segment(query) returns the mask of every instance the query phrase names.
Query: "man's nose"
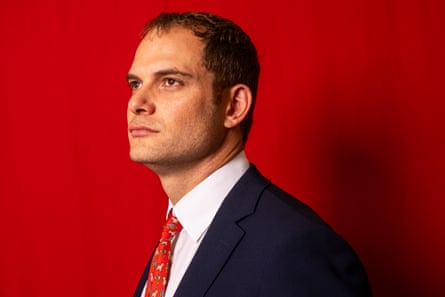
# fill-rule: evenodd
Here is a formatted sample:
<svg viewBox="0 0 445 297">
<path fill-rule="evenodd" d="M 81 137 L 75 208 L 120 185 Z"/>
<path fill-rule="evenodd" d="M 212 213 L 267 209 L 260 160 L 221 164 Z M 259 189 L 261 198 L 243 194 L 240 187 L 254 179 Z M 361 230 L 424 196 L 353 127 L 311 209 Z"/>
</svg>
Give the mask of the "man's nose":
<svg viewBox="0 0 445 297">
<path fill-rule="evenodd" d="M 128 104 L 128 108 L 132 113 L 140 115 L 149 115 L 154 113 L 155 111 L 155 106 L 153 102 L 150 98 L 149 92 L 144 92 L 140 89 L 138 92 L 131 97 Z"/>
</svg>

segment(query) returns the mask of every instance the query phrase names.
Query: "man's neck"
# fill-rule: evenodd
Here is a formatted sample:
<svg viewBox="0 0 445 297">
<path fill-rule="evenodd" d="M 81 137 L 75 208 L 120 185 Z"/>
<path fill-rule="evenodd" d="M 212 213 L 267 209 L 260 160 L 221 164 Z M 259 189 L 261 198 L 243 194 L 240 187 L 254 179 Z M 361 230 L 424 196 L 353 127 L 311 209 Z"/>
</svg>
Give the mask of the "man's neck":
<svg viewBox="0 0 445 297">
<path fill-rule="evenodd" d="M 158 174 L 163 188 L 173 205 L 175 205 L 181 198 L 214 172 L 223 166 L 243 150 L 243 146 L 239 146 L 227 152 L 210 156 L 194 164 L 190 164 L 181 168 L 176 168 L 166 171 L 161 174 Z"/>
</svg>

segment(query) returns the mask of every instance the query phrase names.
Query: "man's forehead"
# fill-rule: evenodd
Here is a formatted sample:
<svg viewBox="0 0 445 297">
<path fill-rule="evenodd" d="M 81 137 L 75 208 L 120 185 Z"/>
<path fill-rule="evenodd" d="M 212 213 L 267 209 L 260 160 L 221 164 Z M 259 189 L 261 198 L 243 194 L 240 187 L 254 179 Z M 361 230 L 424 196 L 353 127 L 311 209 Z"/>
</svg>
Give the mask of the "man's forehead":
<svg viewBox="0 0 445 297">
<path fill-rule="evenodd" d="M 146 39 L 151 40 L 157 38 L 161 38 L 164 36 L 171 34 L 182 34 L 192 36 L 199 40 L 199 39 L 190 28 L 175 24 L 173 24 L 168 26 L 162 27 L 154 27 L 144 33 L 143 40 Z"/>
<path fill-rule="evenodd" d="M 204 46 L 199 37 L 196 36 L 189 30 L 178 26 L 167 31 L 163 30 L 161 34 L 158 34 L 156 29 L 150 30 L 141 41 L 136 51 L 132 65 L 130 69 L 131 73 L 143 76 L 164 73 L 187 73 L 194 74 L 189 77 L 199 76 L 198 73 L 202 71 L 208 72 L 203 59 L 203 50 Z M 174 71 L 171 69 L 177 69 Z"/>
<path fill-rule="evenodd" d="M 193 32 L 187 29 L 177 26 L 178 27 L 172 28 L 168 31 L 164 31 L 160 34 L 154 29 L 146 34 L 139 44 L 136 50 L 135 57 L 136 59 L 140 58 L 144 59 L 147 55 L 161 59 L 170 58 L 180 59 L 181 56 L 185 59 L 198 60 L 198 59 L 202 62 L 205 46 L 202 40 L 193 34 Z"/>
</svg>

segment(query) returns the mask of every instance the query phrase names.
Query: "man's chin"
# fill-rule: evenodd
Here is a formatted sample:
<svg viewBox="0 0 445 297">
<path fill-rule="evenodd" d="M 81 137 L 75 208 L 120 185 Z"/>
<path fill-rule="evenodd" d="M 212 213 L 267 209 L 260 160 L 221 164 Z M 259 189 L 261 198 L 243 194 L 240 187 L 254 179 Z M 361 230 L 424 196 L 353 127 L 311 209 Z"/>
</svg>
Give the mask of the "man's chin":
<svg viewBox="0 0 445 297">
<path fill-rule="evenodd" d="M 135 150 L 130 150 L 130 155 L 129 153 L 130 159 L 134 162 L 139 163 L 151 168 L 151 166 L 155 166 L 158 164 L 163 163 L 159 156 L 148 155 L 146 151 L 142 152 L 134 151 Z"/>
<path fill-rule="evenodd" d="M 129 155 L 131 160 L 137 163 L 143 163 L 141 164 L 149 163 L 151 158 L 150 158 L 144 154 L 139 153 L 134 151 L 130 151 Z"/>
</svg>

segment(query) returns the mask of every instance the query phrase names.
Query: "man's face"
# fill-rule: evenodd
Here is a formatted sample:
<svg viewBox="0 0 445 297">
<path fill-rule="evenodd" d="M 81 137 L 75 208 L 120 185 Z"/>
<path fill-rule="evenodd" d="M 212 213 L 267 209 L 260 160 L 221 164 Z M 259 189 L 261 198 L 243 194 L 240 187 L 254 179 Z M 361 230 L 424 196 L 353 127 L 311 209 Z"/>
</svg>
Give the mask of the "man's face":
<svg viewBox="0 0 445 297">
<path fill-rule="evenodd" d="M 128 132 L 130 147 L 130 156 L 132 160 L 143 163 L 155 171 L 170 169 L 185 169 L 198 163 L 212 156 L 217 150 L 223 141 L 226 131 L 224 127 L 224 109 L 222 104 L 216 105 L 212 88 L 213 74 L 206 70 L 202 60 L 204 44 L 190 31 L 179 27 L 173 27 L 170 31 L 159 34 L 155 31 L 151 32 L 143 39 L 138 48 L 128 76 L 128 81 L 133 93 L 128 104 Z"/>
</svg>

